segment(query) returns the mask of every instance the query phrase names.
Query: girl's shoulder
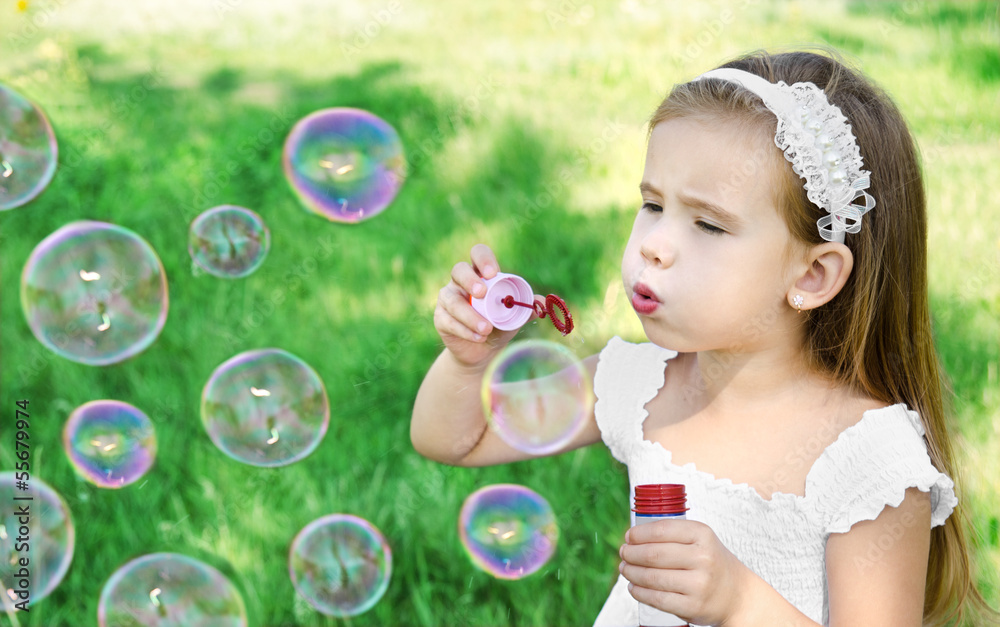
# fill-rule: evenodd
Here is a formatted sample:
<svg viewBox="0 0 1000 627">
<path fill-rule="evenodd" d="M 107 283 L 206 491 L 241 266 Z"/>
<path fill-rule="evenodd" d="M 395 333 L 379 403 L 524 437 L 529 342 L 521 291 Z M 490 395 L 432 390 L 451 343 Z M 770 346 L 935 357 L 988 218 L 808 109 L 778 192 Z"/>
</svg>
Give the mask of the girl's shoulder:
<svg viewBox="0 0 1000 627">
<path fill-rule="evenodd" d="M 664 372 L 666 364 L 677 357 L 678 353 L 651 343 L 632 343 L 614 335 L 599 354 L 594 376 L 594 391 L 599 400 L 603 398 L 625 399 L 642 397 L 648 400 L 657 394 L 664 385 Z"/>
<path fill-rule="evenodd" d="M 677 351 L 667 349 L 650 342 L 638 343 L 627 341 L 618 336 L 612 336 L 600 353 L 600 361 L 611 366 L 621 366 L 632 362 L 636 359 L 642 359 L 648 361 L 666 362 L 674 358 L 678 355 Z"/>
<path fill-rule="evenodd" d="M 809 470 L 805 488 L 806 498 L 814 504 L 826 531 L 830 533 L 846 532 L 857 522 L 875 519 L 886 506 L 897 507 L 902 501 L 907 489 L 914 487 L 931 495 L 932 526 L 943 524 L 957 503 L 952 479 L 937 469 L 930 459 L 922 421 L 918 413 L 902 403 L 891 405 L 880 404 L 863 412 L 859 418 L 839 431 L 833 441 L 824 448 Z M 832 429 L 842 426 L 833 422 Z"/>
<path fill-rule="evenodd" d="M 615 336 L 610 339 L 604 349 L 600 352 L 594 374 L 593 387 L 595 399 L 594 416 L 603 440 L 617 460 L 628 463 L 632 455 L 641 445 L 643 438 L 643 423 L 647 415 L 643 407 L 649 400 L 657 396 L 663 386 L 665 378 L 665 364 L 677 356 L 677 352 L 663 348 L 651 343 L 632 343 Z"/>
</svg>

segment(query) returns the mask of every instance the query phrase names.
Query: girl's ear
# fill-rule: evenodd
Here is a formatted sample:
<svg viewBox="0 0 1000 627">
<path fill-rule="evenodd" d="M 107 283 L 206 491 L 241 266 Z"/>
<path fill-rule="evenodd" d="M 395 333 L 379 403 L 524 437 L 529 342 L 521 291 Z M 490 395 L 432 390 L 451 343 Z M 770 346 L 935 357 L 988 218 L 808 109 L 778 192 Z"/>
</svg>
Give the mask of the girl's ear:
<svg viewBox="0 0 1000 627">
<path fill-rule="evenodd" d="M 786 295 L 786 299 L 793 308 L 805 310 L 817 308 L 832 300 L 844 286 L 853 268 L 853 255 L 846 245 L 834 242 L 825 242 L 811 248 L 806 259 L 805 271 L 796 279 L 792 288 Z M 794 297 L 801 294 L 801 304 L 797 306 Z"/>
</svg>

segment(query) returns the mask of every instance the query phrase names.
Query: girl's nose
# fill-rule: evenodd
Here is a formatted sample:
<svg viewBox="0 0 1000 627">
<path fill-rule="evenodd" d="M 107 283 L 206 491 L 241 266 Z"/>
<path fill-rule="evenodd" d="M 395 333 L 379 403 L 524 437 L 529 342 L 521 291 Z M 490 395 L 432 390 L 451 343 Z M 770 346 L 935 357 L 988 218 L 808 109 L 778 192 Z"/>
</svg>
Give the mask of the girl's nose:
<svg viewBox="0 0 1000 627">
<path fill-rule="evenodd" d="M 675 250 L 666 220 L 660 220 L 646 233 L 641 242 L 640 253 L 648 263 L 662 267 L 668 267 L 673 264 L 675 257 Z"/>
</svg>

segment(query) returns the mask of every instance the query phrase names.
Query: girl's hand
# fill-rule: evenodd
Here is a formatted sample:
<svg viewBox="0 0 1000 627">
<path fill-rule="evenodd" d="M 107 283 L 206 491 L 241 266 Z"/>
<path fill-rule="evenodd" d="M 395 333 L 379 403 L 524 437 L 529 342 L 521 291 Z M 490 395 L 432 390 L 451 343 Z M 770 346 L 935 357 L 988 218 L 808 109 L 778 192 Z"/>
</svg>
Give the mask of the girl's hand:
<svg viewBox="0 0 1000 627">
<path fill-rule="evenodd" d="M 479 243 L 471 249 L 471 263 L 463 262 L 456 264 L 452 270 L 450 282 L 440 290 L 434 317 L 435 327 L 447 348 L 462 365 L 477 367 L 483 366 L 510 341 L 517 331 L 496 331 L 490 322 L 473 309 L 470 301 L 471 297 L 482 298 L 486 293 L 485 279 L 493 278 L 499 271 L 499 266 L 493 251 L 485 245 Z"/>
<path fill-rule="evenodd" d="M 629 589 L 635 599 L 650 606 L 675 614 L 691 623 L 703 625 L 727 625 L 738 615 L 750 582 L 755 575 L 724 546 L 709 526 L 699 522 L 686 520 L 666 520 L 637 525 L 626 532 L 625 543 L 620 550 L 621 563 L 620 570 L 626 579 L 630 581 Z"/>
</svg>

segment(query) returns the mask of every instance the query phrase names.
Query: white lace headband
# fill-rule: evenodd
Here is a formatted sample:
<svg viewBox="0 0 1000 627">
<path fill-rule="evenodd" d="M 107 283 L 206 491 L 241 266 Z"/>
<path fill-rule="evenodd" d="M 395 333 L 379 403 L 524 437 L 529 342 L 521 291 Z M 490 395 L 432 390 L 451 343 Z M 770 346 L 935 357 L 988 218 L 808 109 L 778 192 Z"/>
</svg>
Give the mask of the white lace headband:
<svg viewBox="0 0 1000 627">
<path fill-rule="evenodd" d="M 870 184 L 870 172 L 865 170 L 860 151 L 848 120 L 837 106 L 830 103 L 822 90 L 810 82 L 787 84 L 782 81 L 772 83 L 757 75 L 733 68 L 723 68 L 707 72 L 694 79 L 714 78 L 736 83 L 756 94 L 777 117 L 777 129 L 774 142 L 799 176 L 805 179 L 804 187 L 810 201 L 830 214 L 817 220 L 820 236 L 827 241 L 844 242 L 844 232 L 855 233 L 860 232 L 862 216 L 876 206 L 874 198 L 866 192 Z M 863 204 L 855 203 L 860 198 Z"/>
</svg>

